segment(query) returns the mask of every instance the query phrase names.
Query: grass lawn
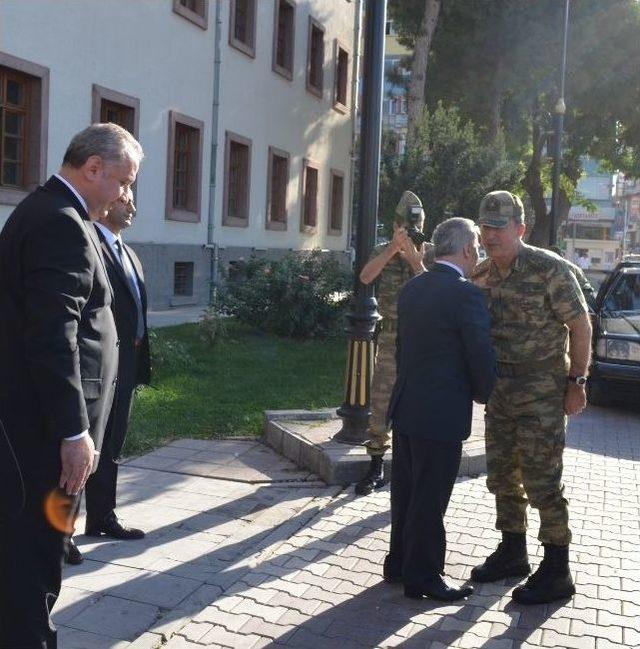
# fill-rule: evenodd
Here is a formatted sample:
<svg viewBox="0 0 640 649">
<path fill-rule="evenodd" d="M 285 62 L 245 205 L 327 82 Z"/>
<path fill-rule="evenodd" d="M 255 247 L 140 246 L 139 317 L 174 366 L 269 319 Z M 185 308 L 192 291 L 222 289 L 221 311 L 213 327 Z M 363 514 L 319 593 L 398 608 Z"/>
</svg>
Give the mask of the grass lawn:
<svg viewBox="0 0 640 649">
<path fill-rule="evenodd" d="M 188 324 L 155 330 L 152 351 L 154 358 L 152 386 L 140 388 L 135 401 L 124 455 L 135 455 L 180 437 L 208 438 L 231 435 L 259 435 L 262 431 L 264 409 L 311 409 L 338 406 L 342 403 L 347 342 L 345 338 L 328 340 L 298 341 L 262 334 L 232 322 L 227 325 L 227 334 L 210 347 L 202 341 L 197 324 Z"/>
</svg>

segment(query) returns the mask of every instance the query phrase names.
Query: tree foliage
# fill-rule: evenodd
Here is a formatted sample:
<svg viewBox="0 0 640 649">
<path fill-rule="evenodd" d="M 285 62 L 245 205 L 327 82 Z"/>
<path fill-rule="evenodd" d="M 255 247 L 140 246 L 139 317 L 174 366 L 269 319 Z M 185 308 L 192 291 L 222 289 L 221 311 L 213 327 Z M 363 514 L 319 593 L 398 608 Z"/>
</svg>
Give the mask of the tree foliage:
<svg viewBox="0 0 640 649">
<path fill-rule="evenodd" d="M 432 110 L 440 102 L 458 107 L 462 115 L 472 120 L 487 138 L 503 137 L 508 154 L 525 165 L 523 188 L 528 192 L 536 217 L 533 240 L 541 243 L 547 240 L 549 221 L 545 198 L 550 161 L 546 156 L 548 135 L 552 128 L 551 116 L 558 96 L 564 3 L 557 0 L 449 0 L 444 3 L 431 49 L 426 85 L 426 105 Z M 619 169 L 632 176 L 640 176 L 640 6 L 636 0 L 574 0 L 571 4 L 565 93 L 566 103 L 563 173 L 560 220 L 567 213 L 582 171 L 581 158 L 585 155 L 598 159 L 611 169 Z M 390 14 L 405 44 L 412 45 L 422 3 L 418 0 L 390 0 Z"/>
<path fill-rule="evenodd" d="M 394 152 L 393 134 L 385 133 L 381 163 L 380 200 L 380 213 L 389 233 L 395 207 L 403 191 L 409 189 L 417 193 L 422 199 L 426 214 L 426 231 L 429 235 L 435 226 L 447 217 L 460 216 L 476 219 L 479 202 L 484 194 L 498 188 L 516 189 L 520 174 L 519 167 L 507 159 L 503 138 L 498 137 L 489 142 L 485 142 L 471 121 L 464 119 L 457 108 L 447 108 L 439 103 L 431 113 L 425 109 L 419 122 L 416 140 L 404 156 L 397 156 Z"/>
</svg>

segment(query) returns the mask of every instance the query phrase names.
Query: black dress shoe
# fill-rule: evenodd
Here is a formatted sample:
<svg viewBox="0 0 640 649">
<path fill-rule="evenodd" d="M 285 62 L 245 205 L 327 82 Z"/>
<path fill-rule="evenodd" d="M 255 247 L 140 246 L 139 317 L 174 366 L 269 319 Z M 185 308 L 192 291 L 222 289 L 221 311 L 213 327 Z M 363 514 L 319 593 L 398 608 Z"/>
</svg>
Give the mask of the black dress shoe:
<svg viewBox="0 0 640 649">
<path fill-rule="evenodd" d="M 421 599 L 424 597 L 442 601 L 453 601 L 465 598 L 469 596 L 473 593 L 473 587 L 467 585 L 458 588 L 450 586 L 446 583 L 442 577 L 438 578 L 418 584 L 405 584 L 404 593 L 406 597 L 413 599 Z"/>
<path fill-rule="evenodd" d="M 87 524 L 85 530 L 85 534 L 89 536 L 99 536 L 104 535 L 115 539 L 124 540 L 136 540 L 144 538 L 145 534 L 142 530 L 135 528 L 129 528 L 122 525 L 115 516 L 99 524 Z"/>
<path fill-rule="evenodd" d="M 84 560 L 84 558 L 71 537 L 65 544 L 64 551 L 64 563 L 71 565 L 77 565 L 81 564 Z"/>
</svg>

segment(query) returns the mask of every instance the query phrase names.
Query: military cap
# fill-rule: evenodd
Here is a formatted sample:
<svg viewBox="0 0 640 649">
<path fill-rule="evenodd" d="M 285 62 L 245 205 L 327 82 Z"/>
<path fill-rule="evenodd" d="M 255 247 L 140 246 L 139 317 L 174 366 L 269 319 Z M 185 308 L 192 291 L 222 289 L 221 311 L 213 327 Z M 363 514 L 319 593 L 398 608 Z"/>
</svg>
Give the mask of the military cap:
<svg viewBox="0 0 640 649">
<path fill-rule="evenodd" d="M 482 199 L 479 210 L 478 224 L 492 227 L 501 228 L 506 227 L 511 220 L 520 224 L 524 223 L 524 210 L 523 205 L 519 197 L 507 191 L 494 191 L 489 193 Z"/>
<path fill-rule="evenodd" d="M 403 222 L 411 221 L 410 215 L 411 216 L 413 208 L 419 208 L 422 212 L 422 205 L 421 201 L 417 195 L 411 191 L 407 190 L 403 194 L 395 209 L 396 219 Z"/>
</svg>

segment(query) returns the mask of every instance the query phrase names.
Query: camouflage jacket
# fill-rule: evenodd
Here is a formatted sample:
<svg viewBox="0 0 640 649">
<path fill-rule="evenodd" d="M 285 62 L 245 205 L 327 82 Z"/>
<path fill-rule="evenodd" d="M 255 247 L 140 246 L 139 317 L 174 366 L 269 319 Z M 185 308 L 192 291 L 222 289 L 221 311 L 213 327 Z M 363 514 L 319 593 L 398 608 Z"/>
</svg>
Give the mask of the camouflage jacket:
<svg viewBox="0 0 640 649">
<path fill-rule="evenodd" d="M 485 291 L 492 318 L 492 336 L 498 362 L 507 363 L 528 363 L 549 360 L 550 364 L 565 363 L 568 346 L 568 332 L 567 323 L 587 313 L 585 299 L 575 276 L 564 261 L 554 253 L 522 243 L 517 256 L 507 276 L 503 279 L 489 258 L 477 266 L 471 277 L 472 281 Z"/>
<path fill-rule="evenodd" d="M 399 254 L 396 254 L 385 266 L 375 281 L 378 309 L 384 320 L 383 328 L 385 332 L 395 331 L 395 324 L 397 320 L 397 300 L 400 290 L 406 281 L 415 275 L 412 270 Z M 388 244 L 379 244 L 373 249 L 370 260 L 381 254 Z"/>
</svg>

